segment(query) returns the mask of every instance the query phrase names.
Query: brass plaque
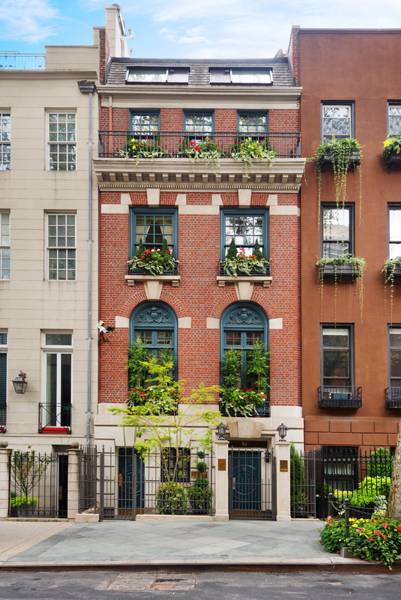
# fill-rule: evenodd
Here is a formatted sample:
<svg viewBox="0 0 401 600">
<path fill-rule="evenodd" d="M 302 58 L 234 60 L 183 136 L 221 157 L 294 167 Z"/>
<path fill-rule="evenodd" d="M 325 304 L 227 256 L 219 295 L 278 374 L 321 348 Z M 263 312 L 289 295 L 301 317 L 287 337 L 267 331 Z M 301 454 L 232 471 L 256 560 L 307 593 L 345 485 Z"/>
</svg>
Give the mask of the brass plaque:
<svg viewBox="0 0 401 600">
<path fill-rule="evenodd" d="M 218 471 L 226 471 L 226 459 L 218 459 Z"/>
<path fill-rule="evenodd" d="M 288 461 L 286 460 L 280 460 L 280 472 L 288 472 Z"/>
</svg>

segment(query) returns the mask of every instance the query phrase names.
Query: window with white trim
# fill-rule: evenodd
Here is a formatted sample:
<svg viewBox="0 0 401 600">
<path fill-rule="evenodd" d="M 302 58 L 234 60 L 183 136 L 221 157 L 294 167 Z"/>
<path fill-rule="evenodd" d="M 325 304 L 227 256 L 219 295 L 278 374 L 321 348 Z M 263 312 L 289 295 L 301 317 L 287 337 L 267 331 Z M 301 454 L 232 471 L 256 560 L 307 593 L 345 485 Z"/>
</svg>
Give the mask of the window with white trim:
<svg viewBox="0 0 401 600">
<path fill-rule="evenodd" d="M 10 278 L 10 212 L 0 212 L 0 280 L 9 280 Z"/>
<path fill-rule="evenodd" d="M 66 171 L 76 171 L 76 116 L 75 112 L 48 112 L 48 144 L 49 170 Z"/>
<path fill-rule="evenodd" d="M 76 225 L 75 214 L 61 213 L 49 213 L 47 216 L 47 242 L 48 264 L 48 274 L 49 280 L 76 280 Z"/>
<path fill-rule="evenodd" d="M 72 381 L 72 333 L 62 332 L 46 332 L 44 335 L 44 344 L 43 348 L 44 358 L 45 380 L 45 393 L 44 400 L 41 406 L 41 425 L 42 431 L 47 427 L 70 427 L 71 421 Z"/>
<path fill-rule="evenodd" d="M 11 116 L 9 112 L 0 111 L 0 171 L 10 170 L 11 158 Z"/>
</svg>

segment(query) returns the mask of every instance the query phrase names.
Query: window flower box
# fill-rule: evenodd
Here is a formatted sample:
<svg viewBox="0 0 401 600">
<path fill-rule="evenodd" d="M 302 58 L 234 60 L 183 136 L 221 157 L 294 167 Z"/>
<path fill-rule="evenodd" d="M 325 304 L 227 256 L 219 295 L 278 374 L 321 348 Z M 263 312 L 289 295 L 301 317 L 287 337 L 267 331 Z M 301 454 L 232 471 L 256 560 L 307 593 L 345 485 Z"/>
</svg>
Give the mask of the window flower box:
<svg viewBox="0 0 401 600">
<path fill-rule="evenodd" d="M 386 139 L 383 143 L 383 147 L 382 158 L 387 167 L 392 168 L 401 168 L 401 136 L 393 136 Z"/>
<path fill-rule="evenodd" d="M 347 282 L 353 282 L 364 275 L 365 259 L 348 255 L 334 258 L 321 258 L 316 263 L 319 273 L 320 281 Z"/>
<path fill-rule="evenodd" d="M 397 283 L 401 281 L 401 256 L 396 258 L 387 260 L 384 265 L 382 271 L 384 275 L 385 284 L 389 284 L 392 285 L 397 282 Z"/>
</svg>

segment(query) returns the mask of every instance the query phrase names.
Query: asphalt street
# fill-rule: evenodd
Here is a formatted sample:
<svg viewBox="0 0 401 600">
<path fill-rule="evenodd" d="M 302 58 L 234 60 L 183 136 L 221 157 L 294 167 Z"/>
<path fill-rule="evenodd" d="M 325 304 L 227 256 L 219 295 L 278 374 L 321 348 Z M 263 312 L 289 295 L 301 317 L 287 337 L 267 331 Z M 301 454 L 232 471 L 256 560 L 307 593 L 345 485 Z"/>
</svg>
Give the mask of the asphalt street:
<svg viewBox="0 0 401 600">
<path fill-rule="evenodd" d="M 5 600 L 149 600 L 180 598 L 187 600 L 324 600 L 335 600 L 347 598 L 354 600 L 398 600 L 401 596 L 401 573 L 376 573 L 366 574 L 331 572 L 295 572 L 284 574 L 245 572 L 236 573 L 207 571 L 195 572 L 148 571 L 144 572 L 116 571 L 89 571 L 62 572 L 18 571 L 0 573 L 0 599 Z"/>
</svg>

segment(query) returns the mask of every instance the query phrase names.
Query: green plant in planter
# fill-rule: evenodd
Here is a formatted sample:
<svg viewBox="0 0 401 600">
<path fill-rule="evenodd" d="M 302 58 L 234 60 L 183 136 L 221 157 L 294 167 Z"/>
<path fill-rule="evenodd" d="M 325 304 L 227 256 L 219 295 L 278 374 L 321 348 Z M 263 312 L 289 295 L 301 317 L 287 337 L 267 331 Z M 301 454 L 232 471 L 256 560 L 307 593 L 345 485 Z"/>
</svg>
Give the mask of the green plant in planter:
<svg viewBox="0 0 401 600">
<path fill-rule="evenodd" d="M 177 266 L 177 262 L 168 246 L 167 242 L 164 238 L 161 248 L 149 248 L 145 249 L 141 239 L 136 255 L 128 261 L 128 266 L 130 270 L 134 270 L 145 271 L 154 276 L 175 272 Z"/>
<path fill-rule="evenodd" d="M 183 484 L 172 481 L 170 482 L 162 483 L 159 487 L 156 496 L 156 508 L 159 514 L 168 515 L 178 515 L 187 514 L 189 511 L 189 503 L 186 489 Z"/>
<path fill-rule="evenodd" d="M 242 248 L 237 249 L 234 239 L 233 239 L 230 244 L 226 257 L 222 262 L 221 265 L 222 270 L 225 275 L 235 277 L 241 276 L 263 275 L 267 274 L 270 263 L 267 259 L 264 258 L 258 241 L 255 244 L 252 255 L 246 255 L 244 249 Z"/>
<path fill-rule="evenodd" d="M 389 161 L 392 157 L 401 155 L 401 136 L 391 136 L 386 139 L 383 143 L 383 151 L 382 155 L 385 162 Z"/>
<path fill-rule="evenodd" d="M 118 158 L 146 158 L 150 159 L 167 157 L 169 155 L 160 147 L 158 139 L 138 139 L 134 137 L 130 137 L 127 142 L 126 147 L 118 152 Z"/>
<path fill-rule="evenodd" d="M 38 500 L 36 497 L 30 496 L 19 495 L 19 496 L 14 495 L 10 500 L 10 504 L 11 508 L 35 508 L 38 504 Z"/>
<path fill-rule="evenodd" d="M 136 381 L 141 377 L 142 385 L 134 385 L 130 390 L 128 405 L 131 409 L 137 409 L 141 415 L 166 415 L 173 414 L 177 411 L 181 390 L 181 384 L 174 379 L 174 362 L 171 353 L 167 351 L 158 357 L 152 356 L 148 356 L 147 360 L 140 360 L 136 362 L 141 350 L 140 342 L 133 350 L 135 361 L 131 356 L 128 367 L 131 381 L 131 373 L 138 375 L 135 379 L 132 374 L 132 378 Z"/>
<path fill-rule="evenodd" d="M 397 270 L 401 269 L 401 257 L 395 257 L 397 258 L 387 259 L 385 262 L 382 271 L 384 274 L 384 280 L 385 284 L 394 285 L 396 273 Z"/>
<path fill-rule="evenodd" d="M 348 254 L 343 254 L 345 255 L 334 257 L 323 257 L 317 260 L 316 265 L 320 270 L 321 278 L 324 274 L 324 266 L 333 266 L 334 270 L 334 277 L 336 277 L 336 270 L 340 273 L 341 267 L 347 265 L 352 266 L 355 273 L 356 277 L 362 277 L 365 269 L 366 263 L 365 259 Z"/>
<path fill-rule="evenodd" d="M 208 514 L 210 510 L 213 493 L 207 477 L 197 477 L 191 487 L 187 491 L 188 497 L 192 510 L 193 514 Z"/>
<path fill-rule="evenodd" d="M 249 164 L 255 161 L 261 161 L 270 162 L 278 155 L 270 146 L 268 139 L 263 140 L 255 139 L 249 137 L 234 146 L 231 150 L 231 156 L 236 160 Z"/>
<path fill-rule="evenodd" d="M 208 137 L 201 139 L 191 139 L 185 138 L 180 147 L 178 155 L 196 160 L 204 160 L 211 163 L 217 163 L 221 155 L 221 153 L 215 141 Z"/>
<path fill-rule="evenodd" d="M 348 138 L 337 140 L 334 136 L 330 142 L 319 145 L 313 158 L 315 165 L 317 184 L 319 219 L 320 217 L 320 205 L 322 178 L 322 172 L 325 165 L 329 163 L 334 176 L 335 192 L 335 196 L 337 204 L 344 203 L 346 199 L 348 171 L 354 163 L 356 154 L 362 162 L 361 146 L 357 140 Z M 361 182 L 361 169 L 358 167 L 360 179 Z M 361 193 L 360 195 L 360 203 L 361 201 Z"/>
</svg>

